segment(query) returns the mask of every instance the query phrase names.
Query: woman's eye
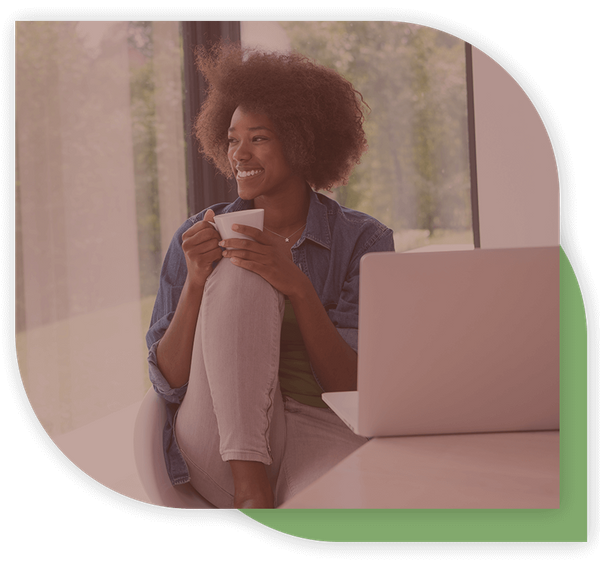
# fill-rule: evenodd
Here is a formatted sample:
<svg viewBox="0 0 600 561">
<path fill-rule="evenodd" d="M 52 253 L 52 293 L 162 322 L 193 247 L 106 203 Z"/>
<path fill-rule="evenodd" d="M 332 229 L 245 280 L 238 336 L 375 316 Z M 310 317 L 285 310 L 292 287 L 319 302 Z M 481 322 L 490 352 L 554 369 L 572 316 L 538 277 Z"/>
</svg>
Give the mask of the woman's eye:
<svg viewBox="0 0 600 561">
<path fill-rule="evenodd" d="M 256 143 L 257 142 L 267 141 L 268 139 L 267 137 L 261 136 L 254 136 L 256 137 L 252 137 L 252 142 Z M 227 142 L 228 146 L 230 146 L 238 143 L 239 141 L 238 139 L 234 138 L 228 138 Z"/>
</svg>

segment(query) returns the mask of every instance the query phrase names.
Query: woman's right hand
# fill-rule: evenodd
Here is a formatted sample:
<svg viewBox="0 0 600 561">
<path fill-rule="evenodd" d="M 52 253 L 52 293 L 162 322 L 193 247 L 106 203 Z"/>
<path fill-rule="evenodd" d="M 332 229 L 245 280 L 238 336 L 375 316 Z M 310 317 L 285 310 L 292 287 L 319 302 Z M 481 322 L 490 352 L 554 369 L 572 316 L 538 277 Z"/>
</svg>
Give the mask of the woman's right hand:
<svg viewBox="0 0 600 561">
<path fill-rule="evenodd" d="M 217 243 L 222 239 L 216 230 L 209 222 L 214 220 L 214 212 L 210 209 L 206 212 L 202 221 L 197 222 L 182 234 L 182 247 L 185 256 L 187 267 L 187 277 L 186 282 L 194 287 L 203 287 L 206 280 L 213 270 L 212 263 L 218 261 L 222 258 L 222 252 Z"/>
</svg>

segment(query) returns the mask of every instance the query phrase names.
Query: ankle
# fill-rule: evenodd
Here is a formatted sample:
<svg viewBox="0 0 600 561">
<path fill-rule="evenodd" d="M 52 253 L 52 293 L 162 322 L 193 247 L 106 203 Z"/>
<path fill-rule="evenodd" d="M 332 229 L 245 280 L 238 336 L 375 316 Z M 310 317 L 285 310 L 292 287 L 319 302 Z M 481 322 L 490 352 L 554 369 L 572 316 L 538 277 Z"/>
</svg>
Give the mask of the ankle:
<svg viewBox="0 0 600 561">
<path fill-rule="evenodd" d="M 238 460 L 229 460 L 234 482 L 234 508 L 273 508 L 274 504 L 274 497 L 266 471 L 265 465 L 259 462 Z"/>
<path fill-rule="evenodd" d="M 242 492 L 235 491 L 234 498 L 234 508 L 239 509 L 262 508 L 274 508 L 274 496 L 270 487 L 267 489 L 249 490 L 245 490 Z"/>
</svg>

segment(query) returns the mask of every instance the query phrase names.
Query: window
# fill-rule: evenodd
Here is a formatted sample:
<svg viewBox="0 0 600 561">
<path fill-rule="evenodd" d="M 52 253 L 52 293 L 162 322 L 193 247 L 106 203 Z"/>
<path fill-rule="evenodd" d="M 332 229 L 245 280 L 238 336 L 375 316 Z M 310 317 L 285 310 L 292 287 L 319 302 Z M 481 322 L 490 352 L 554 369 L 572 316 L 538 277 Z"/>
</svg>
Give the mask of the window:
<svg viewBox="0 0 600 561">
<path fill-rule="evenodd" d="M 189 186 L 188 194 L 190 213 L 195 214 L 207 207 L 216 203 L 235 200 L 237 193 L 235 182 L 226 178 L 218 172 L 212 163 L 200 156 L 199 151 L 199 145 L 192 131 L 194 119 L 199 113 L 205 97 L 205 83 L 202 75 L 196 70 L 194 53 L 198 46 L 207 46 L 221 39 L 236 42 L 240 40 L 240 23 L 215 21 L 203 22 L 182 22 L 182 27 L 184 47 L 184 62 L 186 93 L 185 111 L 186 121 L 187 154 Z"/>
<path fill-rule="evenodd" d="M 71 452 L 90 442 L 88 427 L 127 410 L 133 413 L 149 386 L 144 339 L 158 285 L 160 267 L 172 235 L 187 217 L 216 202 L 235 199 L 235 189 L 199 156 L 190 126 L 202 103 L 203 83 L 194 66 L 193 48 L 222 36 L 251 45 L 261 43 L 270 48 L 294 48 L 341 72 L 361 91 L 372 110 L 365 123 L 371 147 L 349 183 L 331 194 L 341 203 L 373 215 L 395 230 L 398 251 L 433 243 L 472 244 L 468 152 L 464 44 L 453 37 L 425 27 L 387 22 L 216 22 L 18 22 L 16 28 L 17 280 L 17 350 L 20 370 L 30 403 L 44 428 L 70 459 L 107 486 L 139 499 L 144 493 L 132 489 L 133 458 L 122 458 L 118 474 L 95 473 L 93 463 L 77 462 Z M 120 417 L 114 431 L 103 424 L 93 448 L 110 444 L 124 424 Z M 71 437 L 82 429 L 80 441 Z"/>
<path fill-rule="evenodd" d="M 353 174 L 348 185 L 337 188 L 332 195 L 342 204 L 370 214 L 395 230 L 396 251 L 403 251 L 430 244 L 456 244 L 473 248 L 473 238 L 467 114 L 467 91 L 464 43 L 453 36 L 427 27 L 395 22 L 242 22 L 242 43 L 277 50 L 294 49 L 341 73 L 360 91 L 371 110 L 364 123 L 370 148 Z"/>
<path fill-rule="evenodd" d="M 16 31 L 17 197 L 17 348 L 19 365 L 28 397 L 45 430 L 54 438 L 140 400 L 149 386 L 144 337 L 157 288 L 160 265 L 173 232 L 187 217 L 183 120 L 182 49 L 179 22 L 18 22 Z"/>
</svg>

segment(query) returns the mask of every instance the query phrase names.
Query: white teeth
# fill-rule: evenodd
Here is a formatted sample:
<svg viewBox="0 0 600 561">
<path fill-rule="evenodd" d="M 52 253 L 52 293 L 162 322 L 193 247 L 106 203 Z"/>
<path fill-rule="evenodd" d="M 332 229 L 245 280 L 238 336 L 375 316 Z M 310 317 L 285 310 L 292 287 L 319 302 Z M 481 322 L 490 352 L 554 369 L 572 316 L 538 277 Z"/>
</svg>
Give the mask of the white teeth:
<svg viewBox="0 0 600 561">
<path fill-rule="evenodd" d="M 250 177 L 262 172 L 265 170 L 260 169 L 256 169 L 258 170 L 242 171 L 238 171 L 237 176 L 239 178 L 243 178 Z"/>
</svg>

